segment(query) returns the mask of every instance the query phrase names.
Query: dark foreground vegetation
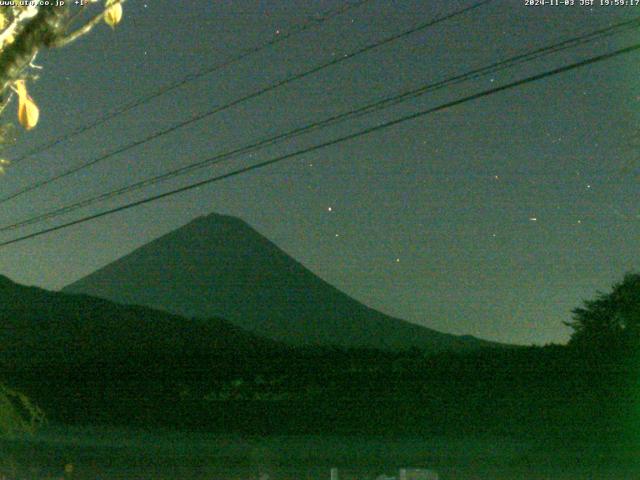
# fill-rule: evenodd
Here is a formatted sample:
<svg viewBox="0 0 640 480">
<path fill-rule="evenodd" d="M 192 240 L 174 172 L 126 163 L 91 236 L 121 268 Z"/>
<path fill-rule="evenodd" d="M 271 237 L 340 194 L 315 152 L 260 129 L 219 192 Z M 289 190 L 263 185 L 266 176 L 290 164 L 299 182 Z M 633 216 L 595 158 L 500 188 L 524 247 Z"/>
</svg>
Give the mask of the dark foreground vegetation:
<svg viewBox="0 0 640 480">
<path fill-rule="evenodd" d="M 47 412 L 49 420 L 78 424 L 111 424 L 200 429 L 218 432 L 239 432 L 251 434 L 299 434 L 320 433 L 365 434 L 503 435 L 517 437 L 543 436 L 550 439 L 591 438 L 618 440 L 625 435 L 639 432 L 633 427 L 638 406 L 638 364 L 620 356 L 586 357 L 564 346 L 481 352 L 463 355 L 442 355 L 425 358 L 416 353 L 391 355 L 377 352 L 302 351 L 276 354 L 266 358 L 244 354 L 203 358 L 130 358 L 128 362 L 88 362 L 81 364 L 50 363 L 27 371 L 11 371 L 5 379 L 23 390 Z"/>
<path fill-rule="evenodd" d="M 5 328 L 1 356 L 4 381 L 24 392 L 45 411 L 51 422 L 80 425 L 120 425 L 161 428 L 168 427 L 215 432 L 266 435 L 289 434 L 445 435 L 451 437 L 494 435 L 519 439 L 543 439 L 551 444 L 597 440 L 599 445 L 636 445 L 640 429 L 640 363 L 633 322 L 600 334 L 594 342 L 584 328 L 573 327 L 580 332 L 568 346 L 486 349 L 465 353 L 425 354 L 418 350 L 399 352 L 321 348 L 289 348 L 244 333 L 221 321 L 191 324 L 188 330 L 176 330 L 175 318 L 166 314 L 149 320 L 153 336 L 131 320 L 141 313 L 134 307 L 123 307 L 117 320 L 107 303 L 84 297 L 85 304 L 68 306 L 68 296 L 48 299 L 48 321 L 31 317 L 35 298 L 29 299 L 23 290 L 21 300 L 13 299 L 12 332 Z M 597 302 L 576 310 L 574 321 L 581 325 L 597 320 L 603 314 Z M 639 296 L 629 294 L 629 309 L 615 312 L 615 318 L 635 318 Z M 93 326 L 82 323 L 69 311 L 92 309 Z M 587 314 L 596 311 L 595 320 Z M 43 294 L 35 289 L 30 294 Z"/>
</svg>

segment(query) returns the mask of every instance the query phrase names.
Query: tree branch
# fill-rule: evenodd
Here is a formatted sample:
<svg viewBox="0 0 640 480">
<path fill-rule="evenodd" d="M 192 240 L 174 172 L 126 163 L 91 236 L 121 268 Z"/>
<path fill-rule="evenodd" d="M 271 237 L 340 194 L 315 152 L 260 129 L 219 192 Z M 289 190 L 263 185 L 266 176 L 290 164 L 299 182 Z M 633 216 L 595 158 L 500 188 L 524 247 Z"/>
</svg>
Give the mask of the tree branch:
<svg viewBox="0 0 640 480">
<path fill-rule="evenodd" d="M 61 32 L 61 28 L 68 13 L 68 8 L 59 6 L 42 6 L 38 12 L 17 35 L 13 43 L 4 47 L 0 53 L 0 93 L 4 92 L 15 80 L 19 79 L 23 71 L 40 48 L 50 46 Z"/>
<path fill-rule="evenodd" d="M 16 30 L 20 23 L 26 19 L 35 16 L 38 12 L 37 6 L 30 6 L 14 18 L 10 25 L 5 28 L 0 35 L 0 45 L 3 45 L 10 37 L 14 36 Z"/>
<path fill-rule="evenodd" d="M 56 38 L 51 45 L 53 47 L 62 47 L 68 45 L 82 36 L 90 32 L 96 24 L 97 25 L 104 17 L 105 11 L 102 11 L 94 16 L 81 27 L 66 35 L 61 37 Z M 126 0 L 119 0 L 121 1 L 116 1 L 109 5 L 109 7 L 118 4 L 123 4 Z"/>
</svg>

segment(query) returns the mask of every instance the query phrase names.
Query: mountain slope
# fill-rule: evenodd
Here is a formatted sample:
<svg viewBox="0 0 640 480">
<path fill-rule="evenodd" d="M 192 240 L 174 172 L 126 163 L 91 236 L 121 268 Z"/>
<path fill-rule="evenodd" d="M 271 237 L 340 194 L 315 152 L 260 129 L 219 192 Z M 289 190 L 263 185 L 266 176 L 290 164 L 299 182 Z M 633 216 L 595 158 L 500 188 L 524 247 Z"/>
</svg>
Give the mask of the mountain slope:
<svg viewBox="0 0 640 480">
<path fill-rule="evenodd" d="M 184 360 L 221 355 L 229 356 L 245 353 L 272 352 L 281 348 L 275 342 L 257 337 L 221 319 L 188 319 L 161 311 L 139 306 L 126 306 L 84 295 L 76 295 L 47 291 L 39 288 L 22 286 L 0 275 L 0 362 L 5 369 L 27 369 L 37 365 L 63 364 L 76 366 L 84 362 L 117 363 L 175 361 L 182 364 Z"/>
<path fill-rule="evenodd" d="M 67 287 L 62 291 L 88 294 L 127 304 L 144 305 L 191 317 L 222 317 L 243 328 L 262 336 L 296 345 L 335 345 L 343 347 L 366 347 L 392 349 L 417 347 L 430 352 L 448 350 L 472 349 L 490 344 L 471 337 L 448 335 L 388 316 L 365 306 L 319 278 L 241 220 L 233 217 L 212 214 L 195 220 L 180 228 L 149 243 Z"/>
<path fill-rule="evenodd" d="M 141 306 L 127 306 L 85 295 L 67 294 L 19 285 L 0 275 L 0 383 L 9 385 L 24 393 L 54 421 L 68 423 L 169 425 L 204 425 L 200 417 L 211 407 L 202 403 L 202 396 L 237 378 L 250 377 L 262 366 L 267 370 L 290 354 L 290 350 L 272 340 L 260 338 L 218 318 L 190 319 Z M 222 418 L 219 422 L 223 430 L 228 425 Z M 213 419 L 207 426 L 216 425 Z"/>
</svg>

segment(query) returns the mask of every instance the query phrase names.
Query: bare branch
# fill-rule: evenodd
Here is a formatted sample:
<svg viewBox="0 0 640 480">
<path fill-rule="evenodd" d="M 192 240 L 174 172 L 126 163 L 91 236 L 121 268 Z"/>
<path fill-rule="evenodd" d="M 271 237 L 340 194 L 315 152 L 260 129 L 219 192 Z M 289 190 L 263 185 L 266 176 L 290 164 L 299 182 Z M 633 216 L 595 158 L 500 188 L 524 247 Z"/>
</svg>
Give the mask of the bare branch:
<svg viewBox="0 0 640 480">
<path fill-rule="evenodd" d="M 104 13 L 102 12 L 96 15 L 81 27 L 70 33 L 64 36 L 54 39 L 51 45 L 53 47 L 62 47 L 68 45 L 82 36 L 90 32 L 93 28 L 96 25 L 103 19 Z"/>
<path fill-rule="evenodd" d="M 66 35 L 61 37 L 56 38 L 51 45 L 53 47 L 62 47 L 68 45 L 82 36 L 90 32 L 93 28 L 96 25 L 102 21 L 104 17 L 105 11 L 102 11 L 94 16 L 81 27 Z M 117 4 L 122 4 L 126 0 L 121 0 L 112 3 L 110 7 Z"/>
<path fill-rule="evenodd" d="M 7 99 L 3 100 L 1 104 L 0 102 L 0 117 L 6 108 L 10 103 L 14 95 L 14 92 L 12 91 Z"/>
</svg>

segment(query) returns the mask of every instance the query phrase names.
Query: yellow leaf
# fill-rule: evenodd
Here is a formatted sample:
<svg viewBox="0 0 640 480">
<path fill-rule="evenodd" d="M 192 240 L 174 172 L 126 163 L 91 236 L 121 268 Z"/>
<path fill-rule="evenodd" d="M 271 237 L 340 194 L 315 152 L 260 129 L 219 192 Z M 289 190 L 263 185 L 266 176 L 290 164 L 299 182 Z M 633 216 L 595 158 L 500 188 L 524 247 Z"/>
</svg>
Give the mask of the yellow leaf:
<svg viewBox="0 0 640 480">
<path fill-rule="evenodd" d="M 4 48 L 4 47 L 9 45 L 13 43 L 15 39 L 16 38 L 12 35 L 8 35 L 4 40 L 0 48 Z"/>
<path fill-rule="evenodd" d="M 123 13 L 122 5 L 120 3 L 116 3 L 105 10 L 104 17 L 105 22 L 112 28 L 116 28 L 114 27 L 121 21 Z"/>
<path fill-rule="evenodd" d="M 28 94 L 24 80 L 19 80 L 15 82 L 15 87 L 18 98 L 18 119 L 20 124 L 27 130 L 34 128 L 37 125 L 39 117 L 39 110 L 36 104 Z"/>
</svg>

